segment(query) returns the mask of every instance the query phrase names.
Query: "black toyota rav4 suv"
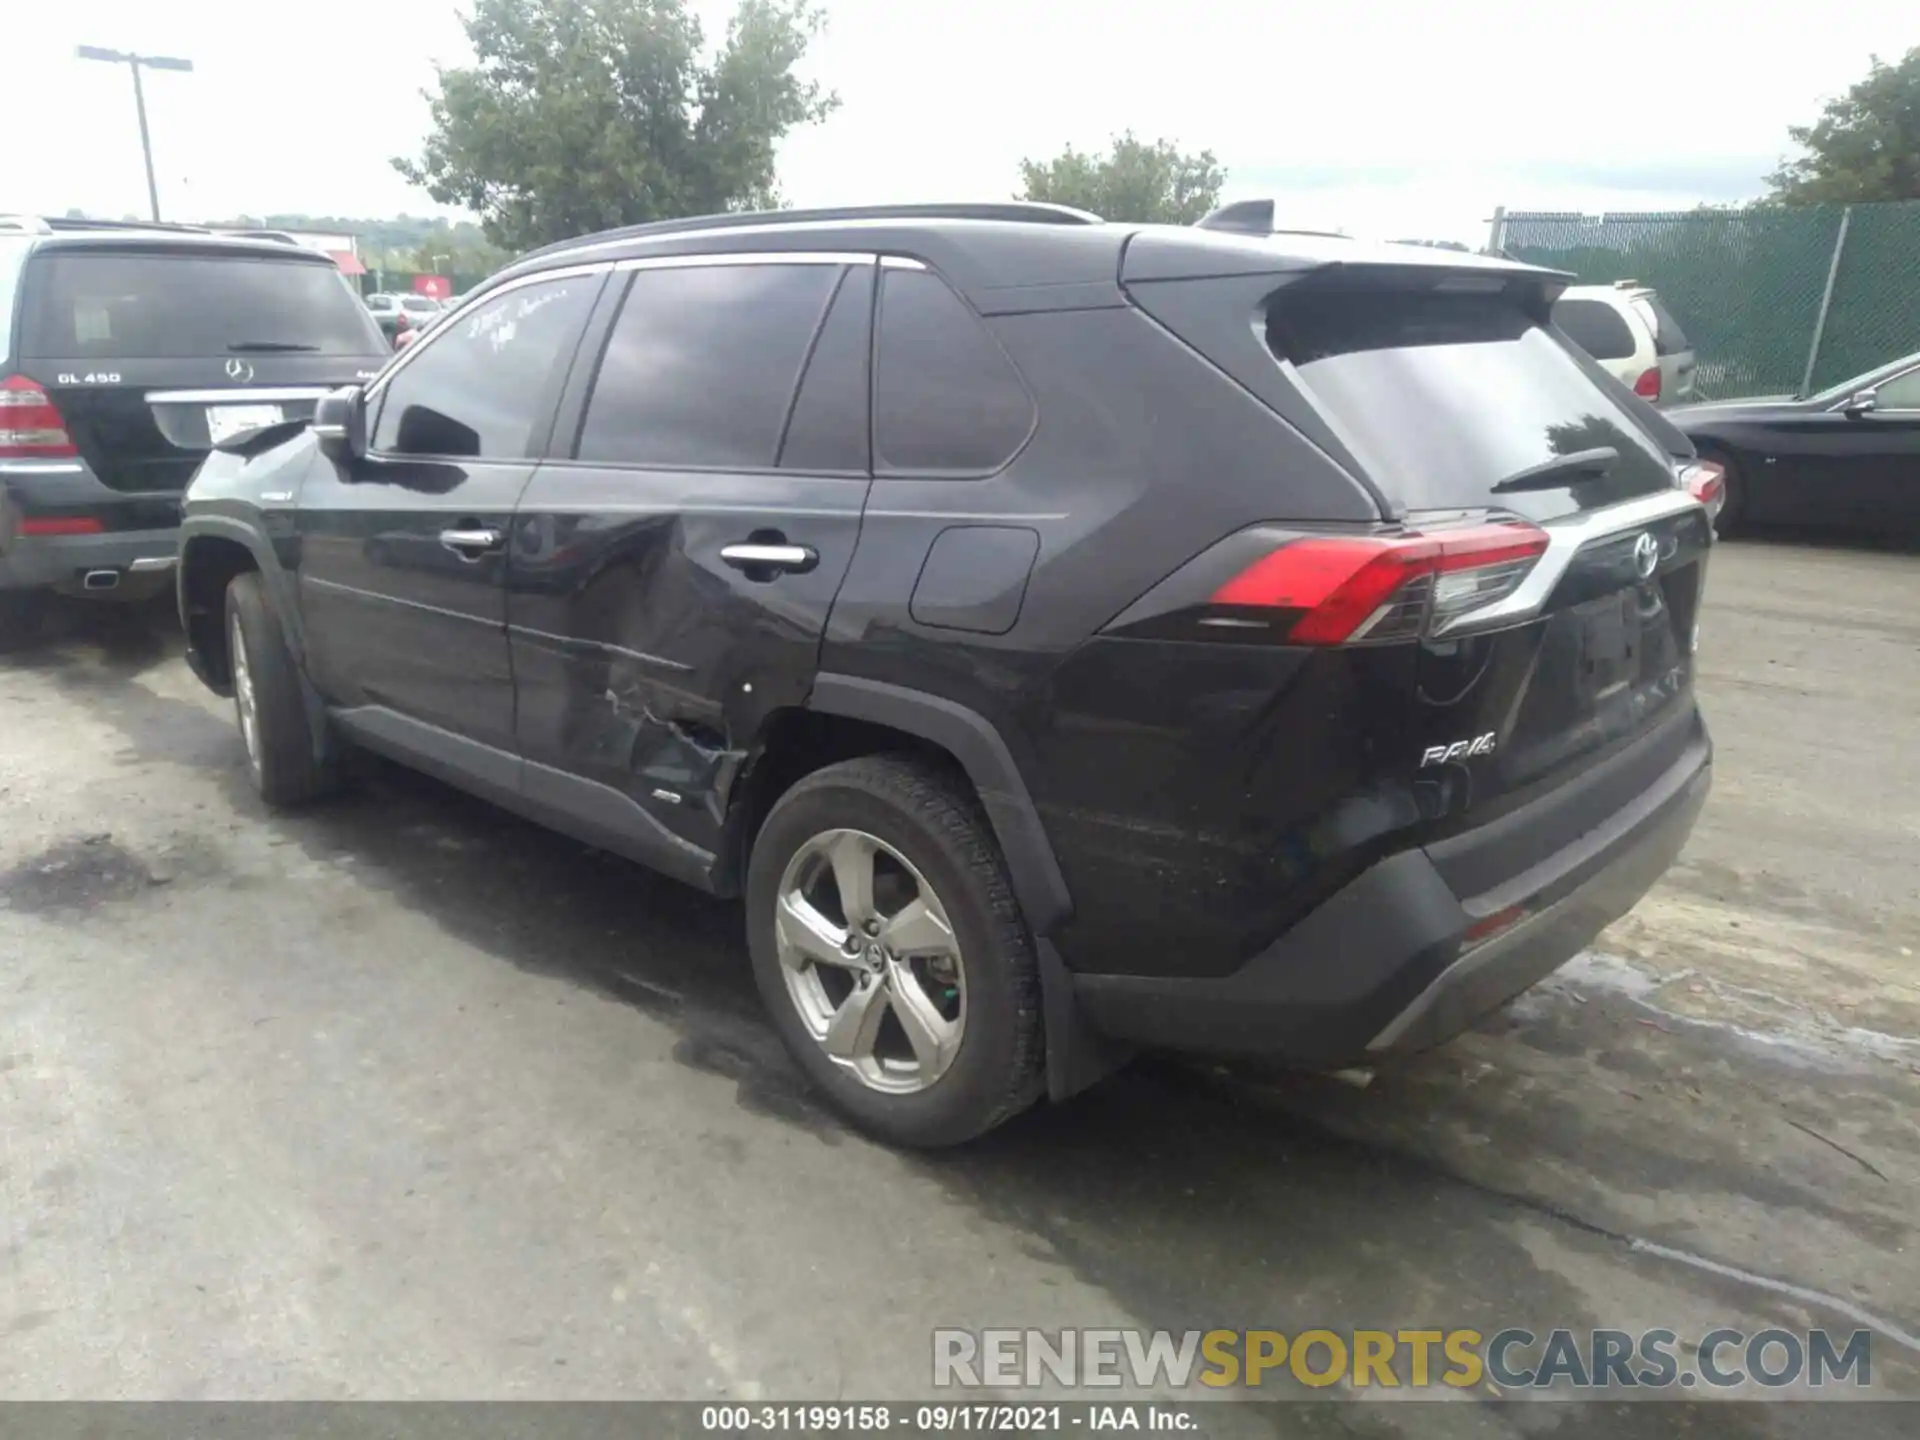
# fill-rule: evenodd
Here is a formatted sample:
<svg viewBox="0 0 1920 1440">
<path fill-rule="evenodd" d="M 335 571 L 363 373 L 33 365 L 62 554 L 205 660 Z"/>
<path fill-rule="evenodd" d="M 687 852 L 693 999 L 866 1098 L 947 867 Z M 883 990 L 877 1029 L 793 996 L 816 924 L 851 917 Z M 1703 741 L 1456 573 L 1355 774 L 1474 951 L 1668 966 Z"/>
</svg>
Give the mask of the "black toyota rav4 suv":
<svg viewBox="0 0 1920 1440">
<path fill-rule="evenodd" d="M 495 277 L 368 387 L 324 399 L 315 419 L 229 439 L 188 492 L 178 585 L 194 670 L 235 703 L 251 774 L 269 803 L 315 797 L 351 745 L 378 751 L 712 892 L 744 896 L 751 963 L 775 1024 L 806 1072 L 851 1118 L 890 1140 L 932 1146 L 974 1137 L 1044 1094 L 1066 1095 L 1142 1044 L 1329 1067 L 1368 1065 L 1444 1040 L 1567 960 L 1641 896 L 1679 852 L 1709 787 L 1710 746 L 1693 698 L 1694 642 L 1711 529 L 1685 483 L 1687 442 L 1549 325 L 1564 275 L 1442 251 L 1100 222 L 1079 212 L 1013 204 L 739 215 L 613 231 L 537 252 Z"/>
<path fill-rule="evenodd" d="M 175 560 L 180 495 L 213 441 L 266 421 L 310 415 L 316 399 L 334 387 L 373 376 L 392 350 L 329 257 L 287 242 L 221 237 L 199 228 L 0 216 L 0 647 L 30 638 L 53 592 L 105 599 L 142 598 L 166 589 Z"/>
</svg>

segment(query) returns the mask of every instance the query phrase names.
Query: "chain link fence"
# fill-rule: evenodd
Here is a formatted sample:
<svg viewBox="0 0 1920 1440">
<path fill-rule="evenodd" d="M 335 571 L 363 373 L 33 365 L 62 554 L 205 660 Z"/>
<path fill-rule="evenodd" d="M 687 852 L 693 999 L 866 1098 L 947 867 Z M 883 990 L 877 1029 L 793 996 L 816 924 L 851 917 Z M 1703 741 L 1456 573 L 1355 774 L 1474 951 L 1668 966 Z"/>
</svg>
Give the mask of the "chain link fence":
<svg viewBox="0 0 1920 1440">
<path fill-rule="evenodd" d="M 1632 278 L 1655 288 L 1693 341 L 1697 359 L 1696 388 L 1702 398 L 1805 392 L 1831 385 L 1920 348 L 1920 201 L 1874 204 L 1592 216 L 1546 212 L 1503 212 L 1495 219 L 1491 246 L 1524 261 L 1571 272 L 1583 283 L 1604 284 Z"/>
</svg>

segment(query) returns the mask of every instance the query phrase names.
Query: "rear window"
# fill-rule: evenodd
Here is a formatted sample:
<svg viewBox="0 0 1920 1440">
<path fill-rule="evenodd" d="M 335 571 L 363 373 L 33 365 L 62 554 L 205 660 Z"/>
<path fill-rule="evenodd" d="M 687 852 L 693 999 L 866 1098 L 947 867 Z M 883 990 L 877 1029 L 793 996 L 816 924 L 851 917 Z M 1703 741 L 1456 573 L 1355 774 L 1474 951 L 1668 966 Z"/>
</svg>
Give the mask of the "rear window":
<svg viewBox="0 0 1920 1440">
<path fill-rule="evenodd" d="M 1601 301 L 1582 299 L 1562 299 L 1553 304 L 1552 315 L 1553 323 L 1597 361 L 1629 359 L 1637 348 L 1632 331 L 1623 316 L 1613 307 Z"/>
<path fill-rule="evenodd" d="M 331 266 L 297 261 L 182 255 L 65 252 L 42 255 L 33 262 L 21 353 L 44 357 L 185 358 L 271 350 L 332 355 L 376 355 L 386 349 L 375 324 L 341 274 Z"/>
<path fill-rule="evenodd" d="M 1502 492 L 1494 488 L 1504 479 L 1554 459 L 1607 445 L 1621 456 L 1604 479 L 1579 481 L 1575 499 L 1582 509 L 1673 486 L 1670 461 L 1623 408 L 1591 380 L 1562 341 L 1505 296 L 1329 290 L 1281 296 L 1269 313 L 1269 344 L 1297 367 L 1297 376 L 1316 403 L 1352 441 L 1380 489 L 1410 510 L 1500 507 L 1541 518 L 1567 511 L 1567 486 Z"/>
<path fill-rule="evenodd" d="M 1676 354 L 1692 348 L 1691 342 L 1679 323 L 1655 294 L 1650 293 L 1635 298 L 1654 331 L 1656 354 L 1663 356 Z"/>
<path fill-rule="evenodd" d="M 18 279 L 32 242 L 18 239 L 0 239 L 0 359 L 6 359 L 12 352 L 11 342 L 15 302 L 18 292 Z"/>
</svg>

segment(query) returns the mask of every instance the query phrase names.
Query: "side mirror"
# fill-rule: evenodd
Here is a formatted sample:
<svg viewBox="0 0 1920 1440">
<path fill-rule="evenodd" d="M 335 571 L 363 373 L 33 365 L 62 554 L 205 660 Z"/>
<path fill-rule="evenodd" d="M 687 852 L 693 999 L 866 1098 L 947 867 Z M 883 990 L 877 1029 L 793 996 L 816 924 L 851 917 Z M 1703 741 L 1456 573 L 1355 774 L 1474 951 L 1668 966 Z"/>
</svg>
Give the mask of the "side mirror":
<svg viewBox="0 0 1920 1440">
<path fill-rule="evenodd" d="M 337 463 L 350 463 L 365 455 L 367 448 L 366 408 L 364 391 L 359 386 L 348 386 L 328 393 L 317 401 L 310 427 L 322 452 Z"/>
<path fill-rule="evenodd" d="M 1858 418 L 1874 411 L 1877 407 L 1877 392 L 1870 388 L 1858 392 L 1849 397 L 1843 408 L 1843 413 L 1850 418 Z"/>
</svg>

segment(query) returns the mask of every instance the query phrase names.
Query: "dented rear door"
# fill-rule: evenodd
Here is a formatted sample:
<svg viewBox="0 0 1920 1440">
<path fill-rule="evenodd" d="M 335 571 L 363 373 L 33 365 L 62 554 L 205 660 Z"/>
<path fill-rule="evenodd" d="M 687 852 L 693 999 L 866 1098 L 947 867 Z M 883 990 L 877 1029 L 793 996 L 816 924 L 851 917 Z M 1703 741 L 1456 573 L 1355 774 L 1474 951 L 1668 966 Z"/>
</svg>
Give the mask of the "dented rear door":
<svg viewBox="0 0 1920 1440">
<path fill-rule="evenodd" d="M 806 701 L 830 609 L 852 554 L 869 485 L 867 376 L 874 266 L 852 257 L 780 255 L 647 260 L 618 273 L 576 372 L 585 377 L 562 406 L 553 448 L 519 503 L 509 555 L 508 629 L 517 698 L 516 727 L 528 800 L 591 819 L 609 844 L 695 878 L 717 852 L 729 787 L 768 714 Z"/>
</svg>

